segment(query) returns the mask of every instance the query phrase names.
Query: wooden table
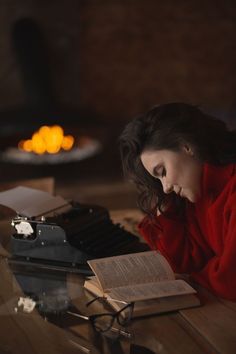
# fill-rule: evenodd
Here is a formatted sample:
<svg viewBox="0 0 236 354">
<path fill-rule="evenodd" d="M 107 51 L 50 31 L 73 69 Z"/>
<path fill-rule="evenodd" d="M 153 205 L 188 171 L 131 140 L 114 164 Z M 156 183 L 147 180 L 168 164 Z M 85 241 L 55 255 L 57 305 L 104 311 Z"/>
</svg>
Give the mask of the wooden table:
<svg viewBox="0 0 236 354">
<path fill-rule="evenodd" d="M 154 353 L 165 354 L 236 354 L 236 303 L 217 298 L 199 286 L 198 291 L 204 305 L 197 308 L 183 310 L 167 314 L 155 315 L 133 320 L 128 330 L 132 335 L 131 339 L 123 338 L 119 341 L 113 341 L 108 337 L 96 335 L 88 321 L 77 319 L 72 323 L 62 319 L 59 324 L 63 329 L 43 319 L 36 310 L 29 314 L 14 314 L 14 302 L 19 295 L 24 295 L 13 276 L 6 260 L 7 254 L 4 250 L 0 248 L 1 255 L 0 272 L 1 283 L 0 290 L 0 352 L 17 354 L 30 353 L 61 353 L 122 354 L 129 354 L 133 344 L 139 345 L 151 349 Z M 91 295 L 83 289 L 84 276 L 76 274 L 68 274 L 67 281 L 68 292 L 73 300 L 73 303 L 82 314 L 88 311 L 85 305 Z M 135 231 L 137 221 L 143 216 L 136 210 L 116 211 L 110 213 L 114 221 L 123 223 L 127 227 Z M 100 304 L 89 310 L 87 314 L 99 311 Z M 135 353 L 134 347 L 130 353 Z M 136 348 L 136 354 L 141 352 Z"/>
<path fill-rule="evenodd" d="M 133 343 L 144 346 L 150 349 L 155 353 L 166 354 L 183 354 L 187 353 L 196 354 L 215 354 L 219 353 L 226 354 L 236 354 L 236 303 L 219 299 L 212 295 L 207 291 L 199 287 L 198 292 L 204 304 L 200 307 L 183 310 L 167 314 L 158 315 L 154 315 L 133 320 L 128 330 L 134 336 L 130 341 L 123 338 L 121 341 L 123 352 L 128 354 L 130 344 Z M 73 332 L 89 340 L 91 339 L 91 329 L 86 323 L 80 322 L 70 327 Z M 82 312 L 87 311 L 81 305 L 81 303 L 85 304 L 90 298 L 86 290 L 84 295 L 75 301 Z M 78 288 L 76 289 L 75 281 L 72 291 L 79 293 L 82 285 L 81 279 L 77 279 L 77 284 Z M 110 354 L 109 349 L 105 350 L 104 347 L 105 343 L 100 341 L 99 344 L 103 349 L 102 353 Z M 103 309 L 96 308 L 91 310 L 90 314 L 104 312 Z"/>
</svg>

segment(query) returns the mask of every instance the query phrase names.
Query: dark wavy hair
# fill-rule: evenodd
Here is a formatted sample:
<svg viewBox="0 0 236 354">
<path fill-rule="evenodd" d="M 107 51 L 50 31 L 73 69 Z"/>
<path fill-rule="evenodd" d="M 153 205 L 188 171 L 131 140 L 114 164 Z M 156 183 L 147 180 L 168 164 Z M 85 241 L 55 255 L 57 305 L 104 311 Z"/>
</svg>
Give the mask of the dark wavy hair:
<svg viewBox="0 0 236 354">
<path fill-rule="evenodd" d="M 224 122 L 203 112 L 196 106 L 184 103 L 169 103 L 154 107 L 144 114 L 134 119 L 126 125 L 119 139 L 120 151 L 124 174 L 137 185 L 139 194 L 138 199 L 138 205 L 145 213 L 155 215 L 157 208 L 162 212 L 163 205 L 173 204 L 177 206 L 177 210 L 182 210 L 186 201 L 175 194 L 176 193 L 165 194 L 160 181 L 149 174 L 142 165 L 140 156 L 144 150 L 160 150 L 165 149 L 175 151 L 179 151 L 183 144 L 189 144 L 193 149 L 196 155 L 201 161 L 216 165 L 225 165 L 236 161 L 236 131 L 230 131 Z"/>
</svg>

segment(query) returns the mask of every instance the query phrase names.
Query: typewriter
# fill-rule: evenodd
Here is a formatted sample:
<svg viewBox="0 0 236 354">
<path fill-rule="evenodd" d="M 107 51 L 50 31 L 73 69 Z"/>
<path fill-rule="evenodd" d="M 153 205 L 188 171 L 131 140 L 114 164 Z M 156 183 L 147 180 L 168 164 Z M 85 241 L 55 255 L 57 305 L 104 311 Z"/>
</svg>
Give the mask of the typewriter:
<svg viewBox="0 0 236 354">
<path fill-rule="evenodd" d="M 12 220 L 11 224 L 14 230 L 11 236 L 11 252 L 14 260 L 32 262 L 42 264 L 50 264 L 63 267 L 78 268 L 84 265 L 87 270 L 87 260 L 95 258 L 106 257 L 129 253 L 145 251 L 149 247 L 141 242 L 137 236 L 126 230 L 119 224 L 115 224 L 111 219 L 108 210 L 102 206 L 82 204 L 77 202 L 67 202 L 60 197 L 54 197 L 47 193 L 29 188 L 23 187 L 18 187 L 11 190 L 0 193 L 0 203 L 12 208 L 15 207 L 17 214 Z"/>
</svg>

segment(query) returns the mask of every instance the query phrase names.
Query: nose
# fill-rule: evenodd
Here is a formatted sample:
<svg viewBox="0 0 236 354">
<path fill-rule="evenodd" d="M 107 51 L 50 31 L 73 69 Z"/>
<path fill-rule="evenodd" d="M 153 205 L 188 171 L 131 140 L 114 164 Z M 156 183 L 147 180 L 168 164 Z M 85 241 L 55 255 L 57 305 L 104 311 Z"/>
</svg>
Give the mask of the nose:
<svg viewBox="0 0 236 354">
<path fill-rule="evenodd" d="M 162 180 L 162 184 L 164 193 L 165 193 L 167 194 L 172 192 L 173 190 L 173 186 L 170 184 L 165 181 L 167 180 Z"/>
</svg>

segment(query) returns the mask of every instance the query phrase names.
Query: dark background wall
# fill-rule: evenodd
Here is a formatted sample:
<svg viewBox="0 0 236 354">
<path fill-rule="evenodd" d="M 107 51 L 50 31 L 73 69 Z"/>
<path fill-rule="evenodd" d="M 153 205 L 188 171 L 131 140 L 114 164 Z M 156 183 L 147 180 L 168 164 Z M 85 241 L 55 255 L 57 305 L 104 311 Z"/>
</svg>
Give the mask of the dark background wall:
<svg viewBox="0 0 236 354">
<path fill-rule="evenodd" d="M 151 0 L 49 0 L 1 0 L 0 5 L 0 112 L 26 103 L 26 95 L 18 63 L 13 50 L 10 36 L 13 24 L 22 17 L 30 17 L 40 26 L 47 45 L 53 90 L 54 95 L 58 104 L 70 107 L 81 113 L 80 120 L 84 113 L 103 122 L 108 123 L 126 120 L 156 103 L 178 100 L 197 103 L 208 108 L 219 116 L 228 117 L 232 121 L 236 111 L 236 2 L 227 0 L 223 1 Z"/>
</svg>

